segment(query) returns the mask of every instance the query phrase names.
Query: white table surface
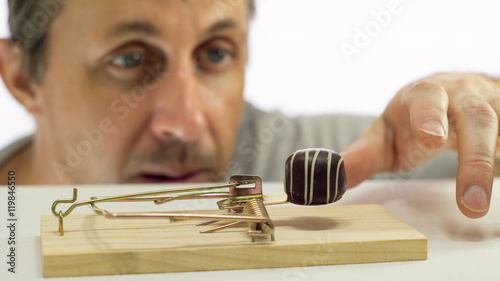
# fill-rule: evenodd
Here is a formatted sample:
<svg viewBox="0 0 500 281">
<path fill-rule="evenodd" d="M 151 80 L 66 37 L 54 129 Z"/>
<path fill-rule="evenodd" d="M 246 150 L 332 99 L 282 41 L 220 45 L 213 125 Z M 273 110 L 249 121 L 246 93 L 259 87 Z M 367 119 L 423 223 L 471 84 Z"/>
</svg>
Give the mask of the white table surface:
<svg viewBox="0 0 500 281">
<path fill-rule="evenodd" d="M 459 212 L 455 202 L 455 180 L 421 181 L 401 181 L 387 180 L 366 182 L 354 189 L 348 191 L 337 204 L 380 204 L 390 212 L 428 237 L 428 260 L 422 261 L 289 268 L 158 274 L 105 276 L 72 278 L 58 278 L 53 280 L 104 280 L 108 281 L 157 280 L 281 280 L 285 281 L 316 280 L 433 280 L 448 281 L 471 280 L 500 280 L 500 200 L 498 192 L 500 178 L 495 179 L 491 210 L 485 217 L 475 220 L 466 218 Z M 17 186 L 18 249 L 17 256 L 17 274 L 7 273 L 7 189 L 3 185 L 0 189 L 0 218 L 3 222 L 0 228 L 0 280 L 42 280 L 42 261 L 40 245 L 40 215 L 51 214 L 50 207 L 55 199 L 72 196 L 72 187 L 66 186 L 51 187 L 41 186 L 26 187 Z M 145 190 L 164 189 L 165 186 L 155 185 L 151 186 L 123 185 L 101 186 L 80 186 L 79 200 L 84 200 L 95 195 L 108 195 L 130 193 Z M 205 208 L 214 208 L 211 202 L 190 200 L 172 204 L 170 209 Z M 264 193 L 282 193 L 282 183 L 263 183 Z M 76 212 L 90 213 L 89 208 L 77 208 Z"/>
</svg>

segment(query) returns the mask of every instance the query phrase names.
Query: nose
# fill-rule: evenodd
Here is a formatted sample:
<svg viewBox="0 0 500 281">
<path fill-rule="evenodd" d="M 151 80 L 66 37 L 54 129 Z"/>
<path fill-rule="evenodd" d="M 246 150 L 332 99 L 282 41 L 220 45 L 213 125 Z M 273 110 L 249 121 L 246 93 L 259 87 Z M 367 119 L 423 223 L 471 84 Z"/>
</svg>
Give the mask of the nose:
<svg viewBox="0 0 500 281">
<path fill-rule="evenodd" d="M 164 142 L 175 140 L 186 142 L 194 142 L 200 139 L 203 133 L 207 128 L 207 123 L 201 98 L 201 83 L 197 80 L 195 72 L 191 70 L 188 63 L 184 66 L 180 65 L 172 68 L 156 90 L 154 94 L 155 99 L 150 128 L 155 137 Z"/>
</svg>

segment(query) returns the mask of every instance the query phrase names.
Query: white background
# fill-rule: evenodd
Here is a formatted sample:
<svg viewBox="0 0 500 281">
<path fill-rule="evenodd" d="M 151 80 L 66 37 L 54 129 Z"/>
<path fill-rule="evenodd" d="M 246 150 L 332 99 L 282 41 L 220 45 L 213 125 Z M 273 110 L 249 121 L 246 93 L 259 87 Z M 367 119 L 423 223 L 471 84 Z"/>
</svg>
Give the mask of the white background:
<svg viewBox="0 0 500 281">
<path fill-rule="evenodd" d="M 373 14 L 385 9 L 392 0 L 257 0 L 257 15 L 252 25 L 250 42 L 251 56 L 248 67 L 245 95 L 248 99 L 264 109 L 280 109 L 289 114 L 337 112 L 374 115 L 381 113 L 392 96 L 405 85 L 430 74 L 443 71 L 478 72 L 500 77 L 499 63 L 500 59 L 500 1 L 494 0 L 472 1 L 459 0 L 423 1 L 399 0 L 401 12 L 392 15 L 389 23 L 379 31 L 375 30 L 370 42 L 348 61 L 339 47 L 342 43 L 354 45 L 357 29 L 363 30 L 374 23 Z M 0 149 L 11 141 L 34 130 L 34 122 L 22 108 L 10 96 L 1 83 L 0 88 Z M 0 37 L 8 37 L 6 0 L 0 6 Z M 234 4 L 239 1 L 226 1 Z"/>
</svg>

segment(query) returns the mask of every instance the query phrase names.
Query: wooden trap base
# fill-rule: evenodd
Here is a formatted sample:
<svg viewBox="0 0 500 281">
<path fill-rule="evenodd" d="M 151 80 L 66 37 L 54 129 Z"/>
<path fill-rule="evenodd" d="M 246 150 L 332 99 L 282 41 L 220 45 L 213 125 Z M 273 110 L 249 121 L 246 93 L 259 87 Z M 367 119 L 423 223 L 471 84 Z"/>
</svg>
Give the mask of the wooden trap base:
<svg viewBox="0 0 500 281">
<path fill-rule="evenodd" d="M 101 216 L 76 214 L 69 215 L 64 221 L 65 235 L 59 237 L 57 217 L 51 216 L 41 216 L 41 242 L 44 276 L 52 277 L 172 272 L 287 267 L 399 261 L 422 260 L 427 258 L 427 238 L 395 217 L 378 205 L 331 205 L 315 207 L 280 207 L 268 206 L 268 211 L 276 226 L 276 241 L 272 242 L 267 238 L 260 238 L 254 243 L 245 233 L 247 224 L 210 234 L 199 234 L 199 231 L 208 228 L 194 226 L 198 221 L 188 220 L 171 222 L 167 220 L 147 219 L 107 219 Z"/>
</svg>

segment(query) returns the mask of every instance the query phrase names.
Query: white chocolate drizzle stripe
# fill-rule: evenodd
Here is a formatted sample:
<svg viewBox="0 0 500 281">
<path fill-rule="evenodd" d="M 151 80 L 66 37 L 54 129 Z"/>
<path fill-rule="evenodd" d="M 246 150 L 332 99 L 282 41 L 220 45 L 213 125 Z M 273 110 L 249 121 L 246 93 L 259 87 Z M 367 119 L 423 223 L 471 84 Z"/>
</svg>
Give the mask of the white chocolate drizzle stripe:
<svg viewBox="0 0 500 281">
<path fill-rule="evenodd" d="M 305 151 L 304 164 L 305 169 L 304 180 L 304 204 L 307 204 L 308 200 L 308 165 L 309 151 L 307 150 Z"/>
<path fill-rule="evenodd" d="M 293 201 L 293 191 L 292 193 L 293 187 L 293 173 L 294 175 L 293 169 L 293 165 L 295 157 L 297 153 L 298 152 L 295 152 L 292 157 L 290 163 L 290 185 L 289 187 L 290 201 L 294 202 Z"/>
<path fill-rule="evenodd" d="M 313 200 L 314 180 L 315 175 L 314 174 L 316 164 L 318 156 L 320 152 L 318 149 L 314 155 L 312 163 L 311 173 L 310 188 L 310 192 L 309 201 L 308 205 L 311 205 Z"/>
<path fill-rule="evenodd" d="M 330 190 L 330 184 L 331 170 L 332 156 L 332 152 L 330 149 L 328 152 L 327 169 L 327 193 L 326 200 L 327 198 L 326 204 L 329 204 L 330 202 L 330 195 L 331 197 Z"/>
<path fill-rule="evenodd" d="M 335 191 L 335 195 L 334 199 L 338 198 L 337 197 L 339 182 L 339 176 L 340 168 L 343 162 L 343 158 L 341 157 L 338 162 L 337 165 L 336 182 Z"/>
</svg>

